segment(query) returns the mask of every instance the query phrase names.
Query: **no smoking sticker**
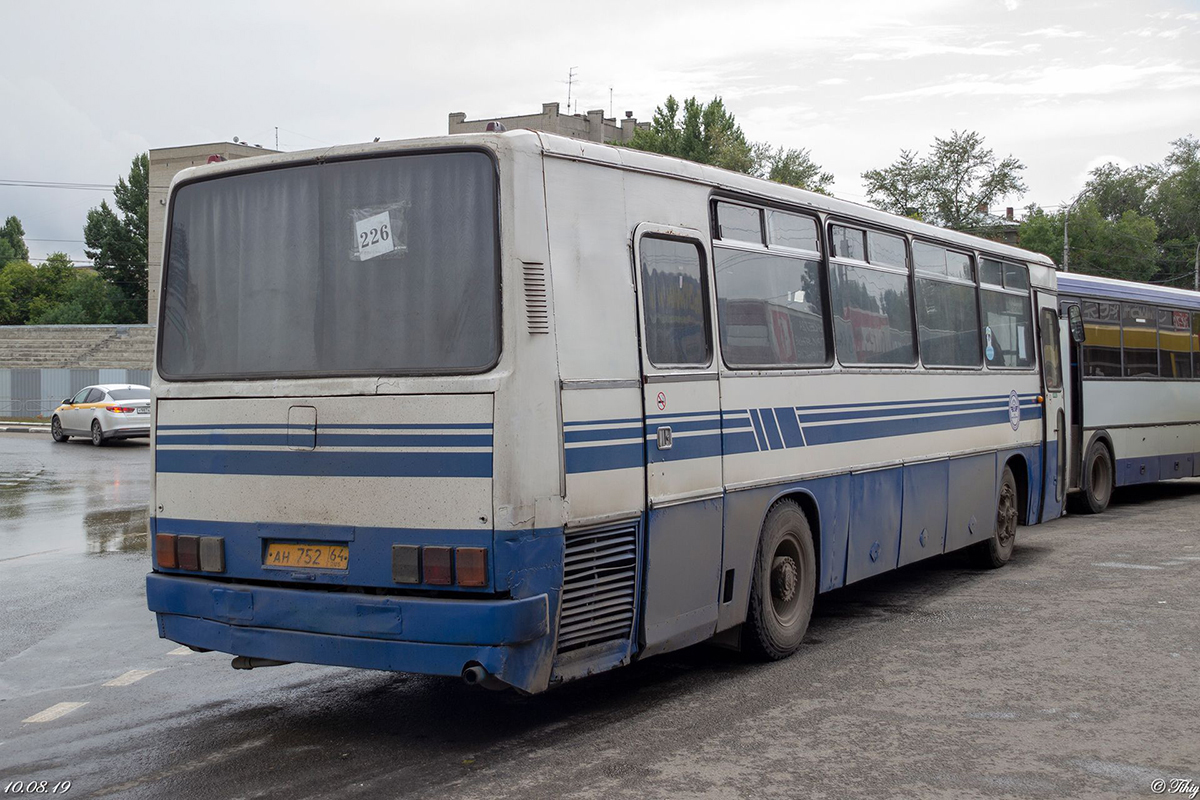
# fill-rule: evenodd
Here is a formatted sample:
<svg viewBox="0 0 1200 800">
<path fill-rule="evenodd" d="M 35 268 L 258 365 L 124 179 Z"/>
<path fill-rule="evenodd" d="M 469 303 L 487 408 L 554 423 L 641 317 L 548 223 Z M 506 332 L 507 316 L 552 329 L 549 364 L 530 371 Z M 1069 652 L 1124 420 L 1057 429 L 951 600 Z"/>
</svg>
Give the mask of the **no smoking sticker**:
<svg viewBox="0 0 1200 800">
<path fill-rule="evenodd" d="M 659 410 L 665 410 L 667 404 L 666 399 L 665 393 L 659 392 L 657 395 L 656 403 Z"/>
</svg>

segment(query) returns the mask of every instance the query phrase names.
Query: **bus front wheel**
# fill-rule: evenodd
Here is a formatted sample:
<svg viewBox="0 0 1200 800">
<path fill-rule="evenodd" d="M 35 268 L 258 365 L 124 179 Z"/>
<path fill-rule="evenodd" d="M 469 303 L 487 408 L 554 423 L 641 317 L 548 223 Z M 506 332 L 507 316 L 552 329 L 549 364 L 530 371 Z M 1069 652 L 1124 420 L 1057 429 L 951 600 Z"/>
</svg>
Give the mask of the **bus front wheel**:
<svg viewBox="0 0 1200 800">
<path fill-rule="evenodd" d="M 763 524 L 753 572 L 747 623 L 743 629 L 743 648 L 763 658 L 777 660 L 787 657 L 798 649 L 809 624 L 817 585 L 815 550 L 808 519 L 798 504 L 791 500 L 782 500 L 771 508 Z"/>
<path fill-rule="evenodd" d="M 987 540 L 975 545 L 977 560 L 980 565 L 987 568 L 998 568 L 1005 565 L 1010 559 L 1014 548 L 1019 516 L 1019 504 L 1017 483 L 1010 466 L 1005 466 L 1001 479 L 997 500 L 997 510 L 993 535 Z"/>
<path fill-rule="evenodd" d="M 1083 486 L 1072 502 L 1073 509 L 1082 513 L 1097 514 L 1102 512 L 1107 508 L 1112 496 L 1115 472 L 1111 455 L 1108 449 L 1102 441 L 1094 440 L 1088 449 L 1084 464 Z"/>
</svg>

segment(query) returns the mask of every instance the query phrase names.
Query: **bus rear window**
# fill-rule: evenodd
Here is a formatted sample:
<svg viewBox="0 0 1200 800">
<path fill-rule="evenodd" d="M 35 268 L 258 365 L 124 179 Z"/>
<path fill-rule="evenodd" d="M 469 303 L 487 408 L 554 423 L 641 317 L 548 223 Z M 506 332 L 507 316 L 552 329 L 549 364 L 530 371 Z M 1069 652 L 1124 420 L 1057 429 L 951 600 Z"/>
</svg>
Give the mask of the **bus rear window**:
<svg viewBox="0 0 1200 800">
<path fill-rule="evenodd" d="M 441 152 L 298 166 L 226 176 L 182 186 L 173 198 L 165 267 L 159 360 L 160 372 L 169 379 L 406 374 L 464 374 L 485 371 L 497 362 L 500 346 L 496 169 L 490 156 L 480 152 Z"/>
</svg>

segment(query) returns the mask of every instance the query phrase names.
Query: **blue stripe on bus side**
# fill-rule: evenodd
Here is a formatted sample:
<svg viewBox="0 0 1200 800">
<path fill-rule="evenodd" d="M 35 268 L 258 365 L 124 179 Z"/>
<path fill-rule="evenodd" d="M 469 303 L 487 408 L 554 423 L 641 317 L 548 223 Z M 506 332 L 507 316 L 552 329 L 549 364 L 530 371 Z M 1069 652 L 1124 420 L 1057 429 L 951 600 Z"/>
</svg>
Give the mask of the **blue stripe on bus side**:
<svg viewBox="0 0 1200 800">
<path fill-rule="evenodd" d="M 773 409 L 767 408 L 762 409 L 758 409 L 770 449 L 774 450 L 783 448 L 783 443 Z"/>
<path fill-rule="evenodd" d="M 306 476 L 369 477 L 427 477 L 492 478 L 492 452 L 360 452 L 310 451 L 194 450 L 161 449 L 156 451 L 155 459 L 157 472 L 205 474 Z"/>
<path fill-rule="evenodd" d="M 766 440 L 762 425 L 761 419 L 758 414 L 757 409 L 750 409 L 749 414 L 754 427 L 755 435 L 759 450 L 765 450 L 769 449 Z"/>
<path fill-rule="evenodd" d="M 368 434 L 364 433 L 354 434 L 327 433 L 319 429 L 316 435 L 316 447 L 467 447 L 490 448 L 493 444 L 493 438 L 490 432 L 485 434 Z M 241 446 L 287 446 L 289 435 L 285 433 L 274 434 L 226 433 L 196 433 L 192 434 L 167 434 L 158 436 L 156 442 L 160 445 L 218 445 Z M 291 430 L 311 433 L 312 427 L 295 426 Z"/>
<path fill-rule="evenodd" d="M 865 411 L 874 408 L 904 405 L 939 404 L 981 401 L 1008 401 L 1010 394 L 999 395 L 944 398 L 925 400 L 907 400 L 881 401 L 865 403 L 845 403 L 805 406 L 797 407 L 800 412 L 836 409 L 861 409 Z M 1019 398 L 1023 400 L 1039 397 L 1038 392 L 1019 394 Z"/>
<path fill-rule="evenodd" d="M 805 426 L 805 438 L 809 445 L 836 443 L 983 426 L 1009 422 L 1008 409 L 944 415 L 934 415 L 905 419 L 865 421 L 839 425 Z M 1036 407 L 1036 413 L 1030 413 L 1026 419 L 1041 419 L 1041 409 Z"/>
<path fill-rule="evenodd" d="M 369 430 L 489 430 L 493 427 L 492 423 L 364 423 L 360 424 L 340 423 L 320 423 L 318 428 L 325 429 Z M 221 424 L 161 424 L 156 426 L 158 431 L 231 430 L 240 430 L 253 429 L 274 430 L 294 428 L 311 428 L 312 426 L 299 426 L 286 423 L 223 423 Z"/>
<path fill-rule="evenodd" d="M 908 407 L 896 407 L 849 411 L 833 411 L 814 413 L 807 413 L 800 408 L 800 419 L 803 424 L 822 422 L 859 419 L 866 417 L 882 417 L 940 413 L 981 409 L 993 409 L 997 407 L 997 400 L 941 405 L 923 405 Z"/>
<path fill-rule="evenodd" d="M 797 417 L 794 409 L 790 407 L 775 408 L 775 415 L 786 447 L 791 448 L 804 446 L 804 440 L 797 422 Z"/>
<path fill-rule="evenodd" d="M 784 448 L 818 445 L 993 425 L 1010 422 L 1006 407 L 966 413 L 935 414 L 911 418 L 851 421 L 834 424 L 806 426 L 802 435 L 799 424 L 789 421 L 788 408 L 777 410 L 774 419 L 780 423 L 779 431 L 784 434 Z M 676 439 L 671 450 L 663 451 L 650 450 L 652 462 L 668 461 L 717 456 L 741 454 L 768 450 L 766 430 L 770 430 L 771 415 L 766 415 L 765 426 L 756 409 L 740 412 L 749 415 L 754 429 L 726 430 L 719 436 L 687 436 Z M 616 447 L 571 448 L 566 451 L 568 472 L 587 472 L 641 466 L 641 454 L 635 447 L 623 445 L 619 455 Z M 1022 422 L 1042 419 L 1042 407 L 1035 402 L 1022 403 Z"/>
<path fill-rule="evenodd" d="M 567 448 L 564 453 L 566 472 L 572 474 L 623 469 L 643 466 L 644 443 L 639 439 L 638 441 L 616 445 L 594 446 Z"/>
<path fill-rule="evenodd" d="M 599 428 L 588 430 L 568 430 L 564 432 L 564 441 L 569 443 L 582 442 L 627 439 L 641 439 L 642 432 L 640 427 L 608 428 Z"/>
<path fill-rule="evenodd" d="M 751 452 L 758 452 L 759 449 L 755 438 L 751 430 L 743 430 L 741 431 L 727 432 L 723 434 L 723 447 L 725 455 L 741 454 Z"/>
<path fill-rule="evenodd" d="M 649 462 L 654 463 L 720 456 L 722 452 L 722 435 L 717 433 L 692 436 L 675 437 L 671 448 L 666 450 L 659 450 L 655 448 L 647 448 Z"/>
</svg>

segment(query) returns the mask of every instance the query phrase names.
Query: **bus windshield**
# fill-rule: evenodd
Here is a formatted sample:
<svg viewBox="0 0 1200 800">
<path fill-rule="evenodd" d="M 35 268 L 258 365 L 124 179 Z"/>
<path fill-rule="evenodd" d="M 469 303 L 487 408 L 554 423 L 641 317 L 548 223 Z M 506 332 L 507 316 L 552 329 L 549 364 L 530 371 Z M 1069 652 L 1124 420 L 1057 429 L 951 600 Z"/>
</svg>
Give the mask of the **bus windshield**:
<svg viewBox="0 0 1200 800">
<path fill-rule="evenodd" d="M 465 374 L 486 371 L 498 361 L 500 344 L 496 170 L 492 157 L 477 151 L 452 151 L 383 158 L 337 161 L 236 174 L 184 185 L 177 190 L 172 204 L 164 270 L 159 369 L 167 379 L 193 379 L 410 374 Z"/>
</svg>

